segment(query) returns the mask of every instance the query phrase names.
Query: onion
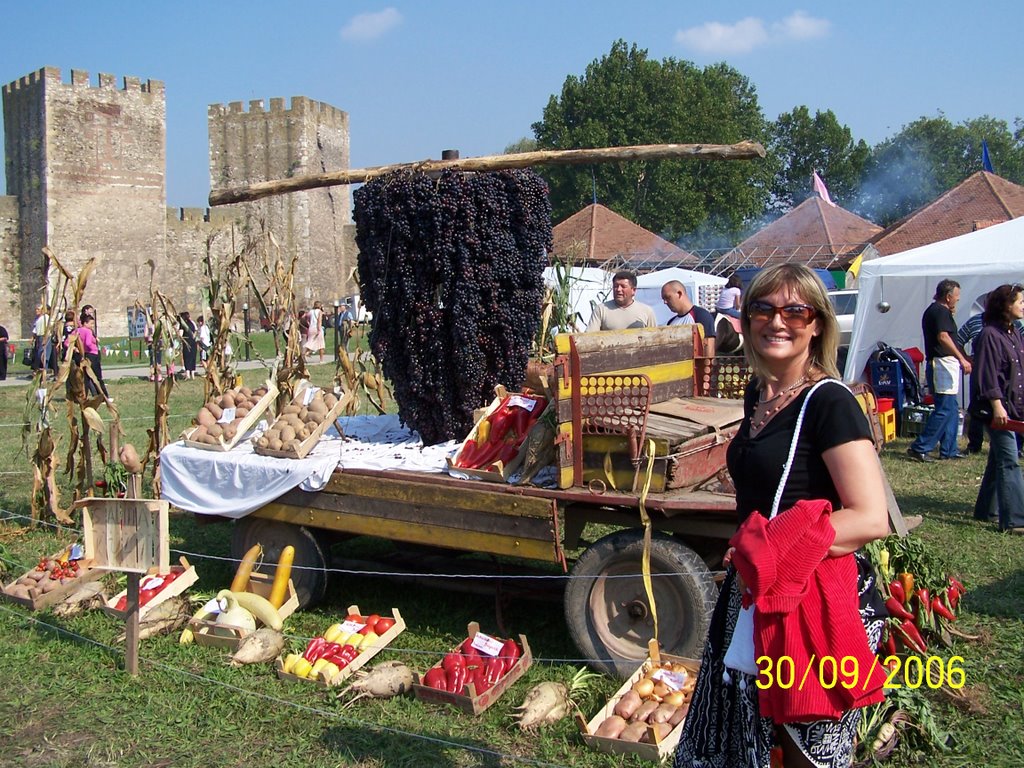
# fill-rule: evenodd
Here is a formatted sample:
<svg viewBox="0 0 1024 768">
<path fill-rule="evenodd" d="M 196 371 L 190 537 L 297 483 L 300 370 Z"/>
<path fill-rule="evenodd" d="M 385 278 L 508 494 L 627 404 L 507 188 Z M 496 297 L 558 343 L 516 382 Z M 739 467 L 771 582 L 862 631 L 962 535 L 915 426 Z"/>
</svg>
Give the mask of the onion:
<svg viewBox="0 0 1024 768">
<path fill-rule="evenodd" d="M 647 678 L 643 678 L 633 685 L 632 690 L 638 694 L 642 698 L 650 697 L 655 690 L 656 686 L 653 680 Z"/>
<path fill-rule="evenodd" d="M 665 695 L 663 698 L 664 703 L 676 707 L 681 706 L 685 701 L 685 694 L 681 691 L 674 691 Z"/>
</svg>

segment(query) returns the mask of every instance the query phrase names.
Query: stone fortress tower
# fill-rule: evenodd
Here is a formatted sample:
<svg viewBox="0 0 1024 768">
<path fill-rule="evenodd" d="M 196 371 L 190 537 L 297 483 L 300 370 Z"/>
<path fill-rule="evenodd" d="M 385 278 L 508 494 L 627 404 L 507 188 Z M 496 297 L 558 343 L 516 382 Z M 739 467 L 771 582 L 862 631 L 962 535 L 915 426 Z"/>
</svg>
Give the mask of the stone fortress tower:
<svg viewBox="0 0 1024 768">
<path fill-rule="evenodd" d="M 286 256 L 299 255 L 296 291 L 300 307 L 320 298 L 326 305 L 357 290 L 348 277 L 356 257 L 347 186 L 291 194 L 239 206 L 216 208 L 166 208 L 166 116 L 164 84 L 125 76 L 119 85 L 112 75 L 101 74 L 93 85 L 87 73 L 72 69 L 70 83 L 63 82 L 59 68 L 46 67 L 3 87 L 7 196 L 0 196 L 0 322 L 14 336 L 28 337 L 43 283 L 43 245 L 48 245 L 71 271 L 77 271 L 94 254 L 102 259 L 90 279 L 83 301 L 96 305 L 101 337 L 127 334 L 126 309 L 137 300 L 149 303 L 151 263 L 155 266 L 154 285 L 195 316 L 204 310 L 202 261 L 207 252 L 223 258 L 243 241 L 245 229 L 265 221 Z M 247 113 L 239 102 L 209 107 L 211 186 L 232 185 L 349 167 L 348 115 L 337 108 L 296 96 L 287 110 L 282 99 L 270 99 L 270 111 L 264 111 L 262 101 L 252 101 Z"/>
</svg>

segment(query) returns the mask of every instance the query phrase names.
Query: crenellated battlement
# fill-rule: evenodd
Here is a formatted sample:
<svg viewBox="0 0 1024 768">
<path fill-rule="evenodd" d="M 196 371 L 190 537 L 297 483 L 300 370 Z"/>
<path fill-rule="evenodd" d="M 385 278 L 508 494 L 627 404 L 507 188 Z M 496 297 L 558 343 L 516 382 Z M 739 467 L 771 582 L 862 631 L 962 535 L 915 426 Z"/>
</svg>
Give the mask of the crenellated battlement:
<svg viewBox="0 0 1024 768">
<path fill-rule="evenodd" d="M 3 93 L 10 96 L 16 95 L 20 91 L 27 91 L 40 87 L 45 83 L 52 87 L 117 89 L 117 76 L 107 73 L 98 74 L 95 86 L 90 81 L 90 76 L 87 71 L 72 69 L 70 73 L 70 82 L 64 82 L 60 68 L 52 67 L 44 67 L 4 86 Z M 143 82 L 139 77 L 126 76 L 121 79 L 120 91 L 152 94 L 163 94 L 165 89 L 163 81 L 149 79 Z"/>
<path fill-rule="evenodd" d="M 244 211 L 238 206 L 221 206 L 216 208 L 188 207 L 166 207 L 166 214 L 168 223 L 207 223 L 215 225 L 229 224 L 237 221 L 244 216 Z"/>
<path fill-rule="evenodd" d="M 233 114 L 263 115 L 268 114 L 284 116 L 290 114 L 304 117 L 310 114 L 318 114 L 321 120 L 340 124 L 347 120 L 347 113 L 329 104 L 300 96 L 291 97 L 290 107 L 286 108 L 284 98 L 274 97 L 269 99 L 269 109 L 266 109 L 264 99 L 255 99 L 248 101 L 248 109 L 243 101 L 235 101 L 224 104 L 211 104 L 208 108 L 208 117 L 213 118 Z"/>
</svg>

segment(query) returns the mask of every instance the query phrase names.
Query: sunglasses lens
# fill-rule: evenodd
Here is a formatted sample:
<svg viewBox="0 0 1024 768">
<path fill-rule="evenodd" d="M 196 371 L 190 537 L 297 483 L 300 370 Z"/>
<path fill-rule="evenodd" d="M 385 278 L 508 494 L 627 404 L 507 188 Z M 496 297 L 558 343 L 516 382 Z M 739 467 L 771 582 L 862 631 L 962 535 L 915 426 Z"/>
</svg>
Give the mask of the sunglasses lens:
<svg viewBox="0 0 1024 768">
<path fill-rule="evenodd" d="M 805 305 L 791 305 L 782 308 L 782 315 L 784 320 L 788 322 L 801 322 L 805 324 L 809 322 L 814 317 L 814 309 Z"/>
<path fill-rule="evenodd" d="M 774 307 L 766 302 L 754 301 L 749 306 L 748 314 L 751 319 L 763 320 L 770 319 L 774 316 Z"/>
</svg>

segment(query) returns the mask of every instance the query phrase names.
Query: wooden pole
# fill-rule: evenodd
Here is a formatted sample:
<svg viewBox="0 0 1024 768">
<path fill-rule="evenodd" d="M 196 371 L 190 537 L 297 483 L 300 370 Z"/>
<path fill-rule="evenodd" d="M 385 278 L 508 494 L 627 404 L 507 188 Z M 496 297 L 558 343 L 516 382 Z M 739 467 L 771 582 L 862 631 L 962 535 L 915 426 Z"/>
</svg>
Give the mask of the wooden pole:
<svg viewBox="0 0 1024 768">
<path fill-rule="evenodd" d="M 140 630 L 139 626 L 140 576 L 139 572 L 127 572 L 126 614 L 126 650 L 125 657 L 126 671 L 133 676 L 137 676 L 139 668 L 139 638 Z"/>
<path fill-rule="evenodd" d="M 339 185 L 359 183 L 399 170 L 430 172 L 438 173 L 448 169 L 466 171 L 492 171 L 544 165 L 570 165 L 693 158 L 698 159 L 728 160 L 764 158 L 766 154 L 762 144 L 745 141 L 730 145 L 694 144 L 666 144 L 567 150 L 546 150 L 471 158 L 444 160 L 428 160 L 280 179 L 236 187 L 213 189 L 209 198 L 210 205 L 215 206 L 256 200 L 266 197 L 299 191 Z"/>
</svg>

